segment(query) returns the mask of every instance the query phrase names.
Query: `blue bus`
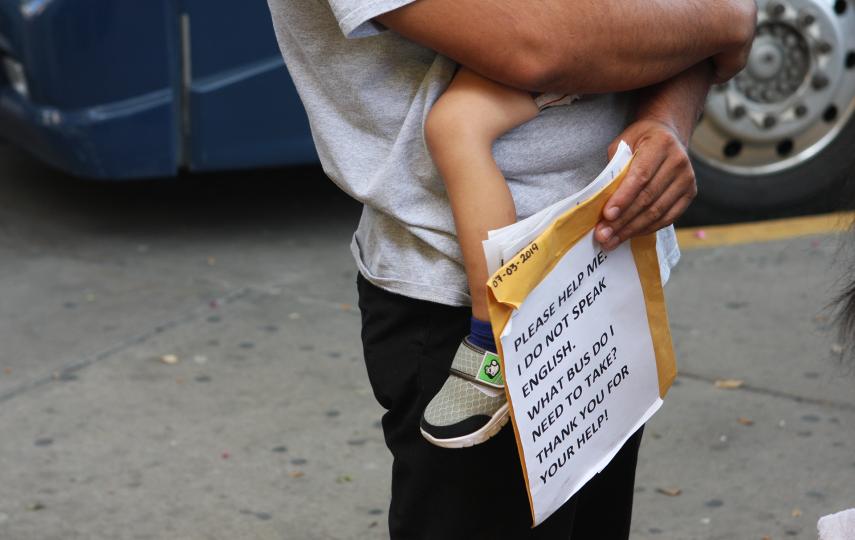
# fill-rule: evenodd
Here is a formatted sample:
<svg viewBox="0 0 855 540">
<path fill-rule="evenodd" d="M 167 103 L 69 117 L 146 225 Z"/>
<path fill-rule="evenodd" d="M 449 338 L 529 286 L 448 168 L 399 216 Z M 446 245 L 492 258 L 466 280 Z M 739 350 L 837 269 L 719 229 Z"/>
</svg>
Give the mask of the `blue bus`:
<svg viewBox="0 0 855 540">
<path fill-rule="evenodd" d="M 305 114 L 278 51 L 266 0 L 0 0 L 0 136 L 65 172 L 85 178 L 114 179 L 175 176 L 179 171 L 197 172 L 313 163 L 317 160 Z M 833 193 L 855 169 L 855 5 L 855 0 L 757 0 L 759 10 L 757 33 L 747 68 L 731 81 L 713 90 L 691 146 L 701 199 L 719 207 L 754 210 L 791 207 L 821 194 Z"/>
<path fill-rule="evenodd" d="M 317 161 L 305 114 L 278 50 L 267 5 L 264 0 L 223 1 L 219 0 L 100 0 L 0 0 L 0 136 L 57 168 L 77 176 L 98 179 L 120 179 L 173 176 L 180 170 L 204 171 L 310 163 Z"/>
</svg>

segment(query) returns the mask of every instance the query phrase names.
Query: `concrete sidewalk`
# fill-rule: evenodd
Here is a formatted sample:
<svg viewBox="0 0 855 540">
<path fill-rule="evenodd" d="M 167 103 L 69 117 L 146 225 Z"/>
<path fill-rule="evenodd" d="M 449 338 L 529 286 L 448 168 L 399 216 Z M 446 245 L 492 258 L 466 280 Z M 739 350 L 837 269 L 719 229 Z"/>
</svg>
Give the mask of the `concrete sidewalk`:
<svg viewBox="0 0 855 540">
<path fill-rule="evenodd" d="M 271 186 L 268 178 L 243 184 L 256 195 L 238 195 L 235 187 L 214 188 L 202 197 L 180 189 L 115 188 L 74 184 L 6 151 L 0 151 L 5 184 L 0 188 L 0 499 L 0 540 L 141 539 L 384 539 L 391 463 L 378 425 L 382 411 L 373 399 L 362 362 L 352 263 L 347 246 L 359 209 L 327 186 L 300 190 Z M 855 368 L 835 355 L 835 334 L 823 310 L 845 261 L 837 261 L 839 238 L 829 235 L 757 244 L 687 251 L 667 291 L 681 375 L 663 407 L 647 428 L 641 455 L 633 532 L 634 539 L 814 539 L 816 518 L 855 505 Z M 744 385 L 732 390 L 715 388 L 716 379 L 741 379 Z M 177 364 L 163 363 L 163 355 L 176 355 Z M 312 176 L 287 182 L 324 182 Z"/>
</svg>

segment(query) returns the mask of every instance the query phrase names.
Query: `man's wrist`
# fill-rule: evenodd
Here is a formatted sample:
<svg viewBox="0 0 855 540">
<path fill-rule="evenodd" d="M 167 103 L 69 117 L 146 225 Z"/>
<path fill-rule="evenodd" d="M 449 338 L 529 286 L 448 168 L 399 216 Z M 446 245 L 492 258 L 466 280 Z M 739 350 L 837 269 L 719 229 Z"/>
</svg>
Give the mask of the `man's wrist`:
<svg viewBox="0 0 855 540">
<path fill-rule="evenodd" d="M 688 146 L 690 140 L 697 122 L 698 114 L 687 114 L 685 110 L 674 110 L 658 112 L 647 111 L 636 116 L 636 121 L 642 121 L 653 122 L 661 125 L 666 129 L 674 133 L 676 137 L 684 146 Z"/>
<path fill-rule="evenodd" d="M 674 132 L 682 143 L 686 146 L 702 113 L 708 91 L 714 76 L 714 67 L 710 61 L 706 61 L 669 80 L 643 90 L 639 100 L 636 116 L 637 121 L 651 121 L 660 123 Z"/>
</svg>

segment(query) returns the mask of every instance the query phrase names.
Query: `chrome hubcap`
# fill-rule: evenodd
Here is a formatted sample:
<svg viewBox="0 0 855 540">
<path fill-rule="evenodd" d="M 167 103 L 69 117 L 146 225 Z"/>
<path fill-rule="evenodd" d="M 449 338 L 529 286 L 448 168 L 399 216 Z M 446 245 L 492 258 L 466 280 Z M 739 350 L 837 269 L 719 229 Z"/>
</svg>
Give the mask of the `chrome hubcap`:
<svg viewBox="0 0 855 540">
<path fill-rule="evenodd" d="M 809 52 L 807 44 L 803 37 L 791 27 L 781 24 L 764 24 L 759 27 L 746 68 L 734 79 L 735 91 L 749 100 L 760 103 L 775 103 L 783 101 L 793 95 L 804 82 L 810 67 L 808 59 Z"/>
<path fill-rule="evenodd" d="M 704 117 L 692 140 L 692 153 L 694 157 L 716 168 L 742 175 L 770 174 L 790 168 L 814 156 L 832 141 L 855 111 L 855 0 L 759 0 L 757 33 L 746 68 L 731 81 L 714 89 L 707 102 Z"/>
</svg>

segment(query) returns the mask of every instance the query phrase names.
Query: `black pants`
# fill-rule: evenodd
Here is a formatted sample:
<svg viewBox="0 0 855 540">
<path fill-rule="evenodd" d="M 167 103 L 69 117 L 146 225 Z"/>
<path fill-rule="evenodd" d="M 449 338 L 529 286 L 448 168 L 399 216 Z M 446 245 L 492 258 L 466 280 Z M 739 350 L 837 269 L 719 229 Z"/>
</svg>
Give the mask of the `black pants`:
<svg viewBox="0 0 855 540">
<path fill-rule="evenodd" d="M 503 539 L 626 540 L 629 535 L 636 463 L 641 431 L 632 437 L 608 466 L 559 510 L 537 528 L 531 529 L 530 511 L 518 455 L 510 423 L 486 443 L 464 449 L 446 449 L 430 445 L 420 434 L 419 421 L 424 408 L 445 381 L 456 348 L 469 329 L 470 308 L 451 307 L 392 294 L 373 285 L 360 275 L 357 280 L 362 321 L 362 338 L 368 375 L 376 398 L 387 411 L 382 421 L 386 443 L 393 455 L 392 494 L 389 515 L 390 534 L 393 540 L 416 539 Z"/>
</svg>

